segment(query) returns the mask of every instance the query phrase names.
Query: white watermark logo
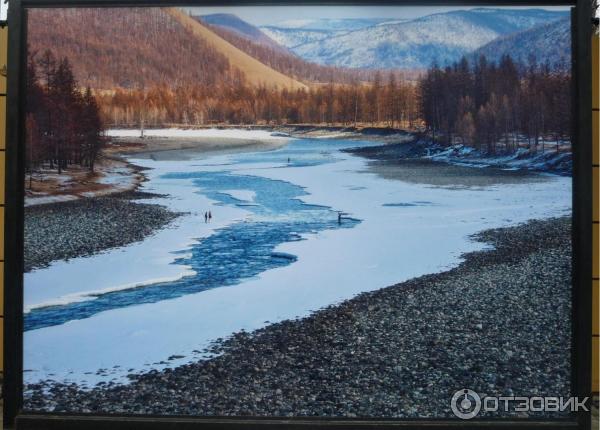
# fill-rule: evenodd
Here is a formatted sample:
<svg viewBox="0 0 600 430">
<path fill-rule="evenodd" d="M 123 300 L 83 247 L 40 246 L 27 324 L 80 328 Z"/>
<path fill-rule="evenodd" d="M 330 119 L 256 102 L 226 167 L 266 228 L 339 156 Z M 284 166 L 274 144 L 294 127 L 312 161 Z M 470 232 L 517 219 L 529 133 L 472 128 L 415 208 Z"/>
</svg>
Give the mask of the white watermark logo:
<svg viewBox="0 0 600 430">
<path fill-rule="evenodd" d="M 462 419 L 470 419 L 475 417 L 481 411 L 481 398 L 477 393 L 469 389 L 464 389 L 456 392 L 453 396 L 451 402 L 451 409 L 456 416 Z"/>
<path fill-rule="evenodd" d="M 580 410 L 588 411 L 586 404 L 590 398 L 586 397 L 580 400 L 578 397 L 543 397 L 535 396 L 531 397 L 517 396 L 498 396 L 500 397 L 487 396 L 482 398 L 479 394 L 470 389 L 462 389 L 453 394 L 451 401 L 451 408 L 454 414 L 459 418 L 466 420 L 474 418 L 481 412 L 495 412 L 499 411 L 510 412 L 552 412 L 569 411 L 574 412 Z"/>
</svg>

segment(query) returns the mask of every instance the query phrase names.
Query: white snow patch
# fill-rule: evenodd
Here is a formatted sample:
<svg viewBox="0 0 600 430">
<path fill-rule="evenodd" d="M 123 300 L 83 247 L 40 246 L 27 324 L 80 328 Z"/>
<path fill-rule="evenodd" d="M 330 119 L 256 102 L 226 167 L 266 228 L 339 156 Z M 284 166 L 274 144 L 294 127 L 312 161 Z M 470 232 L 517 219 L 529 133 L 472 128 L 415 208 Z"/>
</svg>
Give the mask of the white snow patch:
<svg viewBox="0 0 600 430">
<path fill-rule="evenodd" d="M 282 136 L 276 135 L 269 131 L 261 130 L 229 129 L 218 129 L 214 128 L 208 129 L 191 129 L 166 128 L 162 129 L 148 129 L 144 130 L 144 137 L 151 137 L 180 138 L 217 138 L 236 139 L 277 140 L 286 139 Z M 140 137 L 142 132 L 138 129 L 111 129 L 106 132 L 106 136 L 115 137 Z"/>
<path fill-rule="evenodd" d="M 24 206 L 27 207 L 41 204 L 45 204 L 63 202 L 77 200 L 79 197 L 75 195 L 68 195 L 56 195 L 44 196 L 26 197 L 25 200 Z"/>
<path fill-rule="evenodd" d="M 102 294 L 119 291 L 133 289 L 158 283 L 173 282 L 187 276 L 195 274 L 195 271 L 191 270 L 183 270 L 177 275 L 170 277 L 165 277 L 153 279 L 148 279 L 142 282 L 136 282 L 103 289 L 94 291 L 88 291 L 70 294 L 33 305 L 24 305 L 24 312 L 27 313 L 34 309 L 39 308 L 53 306 L 64 305 L 91 300 Z M 179 266 L 184 269 L 187 266 Z"/>
</svg>

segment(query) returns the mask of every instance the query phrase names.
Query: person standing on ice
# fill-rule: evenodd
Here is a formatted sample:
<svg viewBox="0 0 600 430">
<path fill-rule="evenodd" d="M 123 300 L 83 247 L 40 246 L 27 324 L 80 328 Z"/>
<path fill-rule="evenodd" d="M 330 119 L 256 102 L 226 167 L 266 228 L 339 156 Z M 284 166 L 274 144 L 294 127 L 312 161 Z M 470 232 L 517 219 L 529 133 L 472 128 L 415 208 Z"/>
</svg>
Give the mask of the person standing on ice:
<svg viewBox="0 0 600 430">
<path fill-rule="evenodd" d="M 208 221 L 208 213 L 206 212 L 204 213 L 205 223 L 209 222 Z"/>
<path fill-rule="evenodd" d="M 212 214 L 210 210 L 208 212 L 208 217 L 209 223 L 212 219 Z"/>
</svg>

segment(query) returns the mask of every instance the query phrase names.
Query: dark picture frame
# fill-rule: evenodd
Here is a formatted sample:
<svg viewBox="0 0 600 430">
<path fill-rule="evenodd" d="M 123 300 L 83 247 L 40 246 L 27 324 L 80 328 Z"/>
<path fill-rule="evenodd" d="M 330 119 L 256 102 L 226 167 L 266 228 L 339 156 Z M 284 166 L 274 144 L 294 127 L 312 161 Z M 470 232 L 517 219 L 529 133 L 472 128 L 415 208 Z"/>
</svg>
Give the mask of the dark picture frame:
<svg viewBox="0 0 600 430">
<path fill-rule="evenodd" d="M 323 429 L 327 428 L 428 429 L 541 429 L 550 430 L 591 428 L 591 413 L 580 410 L 570 418 L 549 420 L 526 419 L 446 420 L 364 420 L 301 418 L 232 418 L 159 416 L 27 413 L 22 412 L 23 330 L 24 201 L 23 181 L 25 177 L 24 123 L 23 119 L 27 39 L 26 21 L 28 8 L 39 7 L 220 6 L 331 5 L 345 6 L 360 5 L 429 6 L 572 6 L 573 62 L 573 234 L 572 373 L 571 378 L 572 396 L 589 397 L 591 392 L 592 264 L 592 189 L 591 70 L 592 0 L 531 0 L 525 1 L 473 0 L 379 0 L 375 1 L 337 0 L 318 1 L 314 0 L 280 1 L 272 0 L 11 0 L 8 19 L 9 29 L 6 173 L 4 306 L 5 310 L 4 327 L 4 428 L 35 429 L 181 429 Z"/>
</svg>

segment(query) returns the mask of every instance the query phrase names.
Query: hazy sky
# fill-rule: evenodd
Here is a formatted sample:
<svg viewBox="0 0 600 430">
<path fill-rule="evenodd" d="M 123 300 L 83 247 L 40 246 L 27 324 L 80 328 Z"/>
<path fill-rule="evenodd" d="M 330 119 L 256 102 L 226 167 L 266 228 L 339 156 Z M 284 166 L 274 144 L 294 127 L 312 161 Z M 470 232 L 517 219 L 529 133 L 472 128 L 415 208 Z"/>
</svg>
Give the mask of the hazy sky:
<svg viewBox="0 0 600 430">
<path fill-rule="evenodd" d="M 412 19 L 435 13 L 469 9 L 464 7 L 410 7 L 388 6 L 244 6 L 238 7 L 232 6 L 230 7 L 189 7 L 183 9 L 193 11 L 194 15 L 201 15 L 217 13 L 232 13 L 244 20 L 255 25 L 265 25 L 276 24 L 283 21 L 294 19 L 339 18 L 378 18 L 401 19 Z M 568 7 L 544 7 L 548 10 L 568 10 Z M 509 7 L 509 9 L 518 9 L 518 7 Z"/>
</svg>

